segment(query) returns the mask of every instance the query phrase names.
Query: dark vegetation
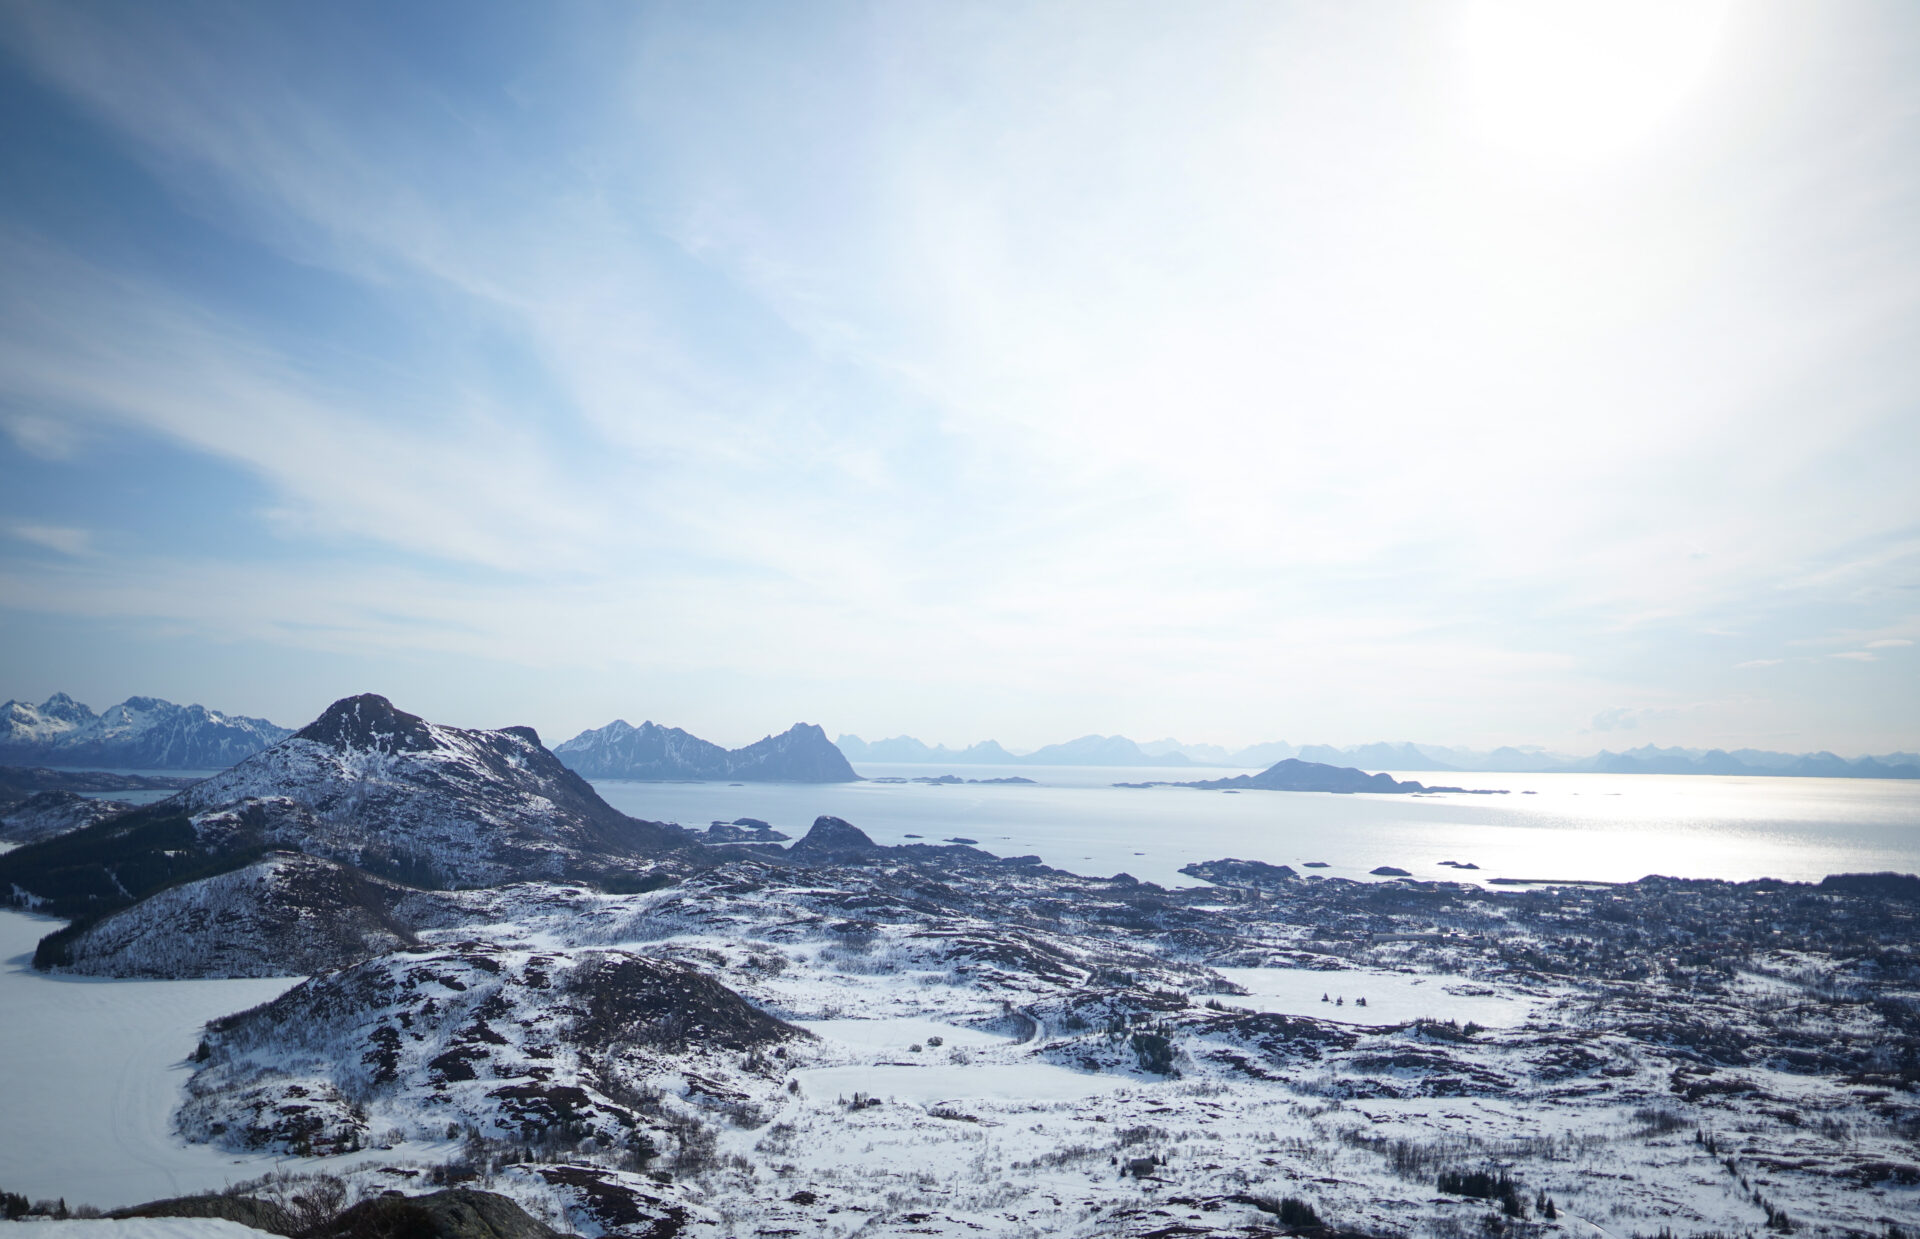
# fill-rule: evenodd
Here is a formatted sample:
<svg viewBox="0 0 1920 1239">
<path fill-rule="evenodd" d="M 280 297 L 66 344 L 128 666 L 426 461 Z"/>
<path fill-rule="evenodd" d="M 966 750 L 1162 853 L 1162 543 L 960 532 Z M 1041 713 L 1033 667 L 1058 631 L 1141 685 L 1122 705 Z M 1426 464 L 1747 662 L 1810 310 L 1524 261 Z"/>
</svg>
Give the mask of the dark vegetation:
<svg viewBox="0 0 1920 1239">
<path fill-rule="evenodd" d="M 201 844 L 185 811 L 169 802 L 139 808 L 91 826 L 0 855 L 0 889 L 8 892 L 8 901 L 67 918 L 95 918 L 127 906 L 164 887 L 238 868 L 261 855 L 259 845 L 216 853 Z M 37 897 L 38 903 L 14 893 L 16 887 Z"/>
</svg>

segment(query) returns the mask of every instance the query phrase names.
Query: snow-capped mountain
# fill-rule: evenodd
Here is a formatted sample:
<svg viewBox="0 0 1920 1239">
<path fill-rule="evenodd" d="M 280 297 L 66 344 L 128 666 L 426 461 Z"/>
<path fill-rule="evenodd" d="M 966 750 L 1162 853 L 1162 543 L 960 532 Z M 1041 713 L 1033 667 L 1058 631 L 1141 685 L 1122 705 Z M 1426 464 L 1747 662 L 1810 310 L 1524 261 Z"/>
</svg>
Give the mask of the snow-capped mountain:
<svg viewBox="0 0 1920 1239">
<path fill-rule="evenodd" d="M 39 705 L 10 700 L 0 705 L 0 762 L 149 769 L 217 769 L 227 767 L 287 737 L 290 731 L 263 719 L 223 714 L 198 705 L 182 706 L 153 697 L 132 697 L 99 714 L 61 692 Z"/>
<path fill-rule="evenodd" d="M 417 887 L 486 885 L 532 878 L 586 880 L 627 889 L 662 880 L 658 858 L 694 847 L 683 832 L 628 817 L 603 802 L 588 783 L 554 759 L 531 729 L 467 730 L 429 723 L 371 694 L 338 701 L 301 732 L 167 800 L 118 815 L 87 829 L 0 855 L 0 895 L 67 917 L 96 916 L 123 907 L 165 887 L 247 864 L 266 848 L 317 855 Z"/>
<path fill-rule="evenodd" d="M 266 844 L 305 851 L 424 885 L 482 885 L 533 877 L 564 878 L 599 870 L 610 857 L 631 860 L 685 846 L 680 833 L 628 817 L 605 803 L 583 779 L 560 763 L 529 727 L 473 731 L 435 724 L 397 709 L 385 697 L 367 694 L 335 702 L 319 719 L 280 743 L 169 800 L 191 814 L 203 843 L 226 831 L 260 831 Z"/>
<path fill-rule="evenodd" d="M 589 730 L 555 747 L 553 751 L 568 767 L 587 777 L 652 781 L 677 780 L 721 780 L 816 783 L 857 781 L 858 776 L 819 726 L 803 723 L 737 750 L 728 750 L 678 729 L 645 722 L 638 728 L 618 719 L 602 728 Z"/>
</svg>

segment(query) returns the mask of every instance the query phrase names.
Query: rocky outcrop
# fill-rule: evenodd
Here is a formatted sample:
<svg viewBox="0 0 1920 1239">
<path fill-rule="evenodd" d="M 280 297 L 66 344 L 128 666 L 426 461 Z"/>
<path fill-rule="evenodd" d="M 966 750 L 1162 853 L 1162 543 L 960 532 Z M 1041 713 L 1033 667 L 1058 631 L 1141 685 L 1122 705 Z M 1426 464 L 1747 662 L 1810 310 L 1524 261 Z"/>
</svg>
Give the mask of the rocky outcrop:
<svg viewBox="0 0 1920 1239">
<path fill-rule="evenodd" d="M 789 848 L 787 854 L 791 859 L 810 864 L 836 864 L 857 863 L 883 850 L 871 838 L 858 828 L 840 818 L 822 815 L 816 819 L 806 836 Z"/>
<path fill-rule="evenodd" d="M 858 781 L 858 776 L 819 726 L 803 723 L 737 750 L 728 750 L 678 729 L 647 722 L 636 728 L 619 719 L 605 727 L 587 731 L 555 747 L 554 754 L 573 770 L 589 778 L 653 781 L 744 781 L 822 783 Z"/>
<path fill-rule="evenodd" d="M 301 1239 L 567 1239 L 566 1232 L 557 1231 L 527 1214 L 517 1203 L 497 1193 L 456 1188 L 418 1196 L 405 1196 L 395 1192 L 358 1202 L 328 1222 L 305 1231 Z"/>
</svg>

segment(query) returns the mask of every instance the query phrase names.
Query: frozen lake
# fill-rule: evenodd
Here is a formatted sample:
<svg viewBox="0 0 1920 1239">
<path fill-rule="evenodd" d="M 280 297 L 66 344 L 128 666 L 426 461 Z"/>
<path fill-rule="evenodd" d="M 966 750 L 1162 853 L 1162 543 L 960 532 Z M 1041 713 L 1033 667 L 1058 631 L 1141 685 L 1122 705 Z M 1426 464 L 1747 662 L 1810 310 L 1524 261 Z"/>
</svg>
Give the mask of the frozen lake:
<svg viewBox="0 0 1920 1239">
<path fill-rule="evenodd" d="M 242 1157 L 176 1141 L 171 1132 L 171 1117 L 189 1073 L 185 1061 L 196 1047 L 205 1021 L 270 1000 L 297 982 L 293 979 L 190 981 L 127 981 L 46 976 L 29 968 L 35 942 L 64 922 L 0 910 L 0 1097 L 6 1098 L 6 1117 L 0 1121 L 0 1186 L 38 1198 L 57 1198 L 111 1208 L 228 1185 L 269 1172 L 277 1162 L 271 1157 Z"/>
<path fill-rule="evenodd" d="M 1393 796 L 1113 787 L 1115 781 L 1193 780 L 1238 772 L 1213 769 L 919 766 L 859 765 L 868 778 L 955 775 L 982 778 L 1019 774 L 1037 781 L 1032 785 L 638 783 L 603 779 L 594 785 L 611 804 L 635 816 L 702 827 L 711 821 L 753 816 L 799 837 L 820 813 L 844 817 L 884 844 L 963 836 L 1000 855 L 1034 854 L 1064 870 L 1105 876 L 1121 871 L 1170 886 L 1194 884 L 1177 870 L 1192 861 L 1233 857 L 1294 865 L 1324 860 L 1327 875 L 1364 879 L 1375 866 L 1394 865 L 1422 878 L 1569 878 L 1625 882 L 1650 874 L 1744 880 L 1761 877 L 1816 881 L 1830 873 L 1891 870 L 1920 873 L 1920 781 L 1691 776 L 1398 772 L 1396 778 L 1507 791 L 1506 795 Z M 1478 864 L 1478 871 L 1458 871 L 1439 864 L 1449 860 Z"/>
</svg>

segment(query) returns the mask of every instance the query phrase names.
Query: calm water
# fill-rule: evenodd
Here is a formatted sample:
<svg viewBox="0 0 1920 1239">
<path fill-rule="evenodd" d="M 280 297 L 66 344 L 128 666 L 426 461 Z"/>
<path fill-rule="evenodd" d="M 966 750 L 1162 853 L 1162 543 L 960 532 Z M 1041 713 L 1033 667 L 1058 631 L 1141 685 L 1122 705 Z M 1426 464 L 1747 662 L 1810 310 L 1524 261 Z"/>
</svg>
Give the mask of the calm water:
<svg viewBox="0 0 1920 1239">
<path fill-rule="evenodd" d="M 745 816 L 760 818 L 798 837 L 820 813 L 845 817 L 882 843 L 964 836 L 1001 855 L 1033 854 L 1060 868 L 1103 876 L 1121 871 L 1164 884 L 1192 884 L 1177 870 L 1189 862 L 1230 856 L 1291 864 L 1325 860 L 1328 875 L 1362 878 L 1375 866 L 1394 865 L 1421 877 L 1633 879 L 1652 873 L 1692 877 L 1818 879 L 1830 873 L 1890 870 L 1920 873 L 1920 780 L 1856 780 L 1737 777 L 1403 772 L 1395 777 L 1509 791 L 1506 796 L 1363 796 L 1270 792 L 1219 793 L 1180 788 L 1116 789 L 1113 782 L 1212 778 L 1238 771 L 1188 768 L 966 767 L 863 764 L 860 773 L 873 777 L 1024 775 L 1037 785 L 849 784 L 845 785 L 595 782 L 607 801 L 635 816 L 696 826 Z M 168 792 L 116 792 L 105 795 L 144 804 Z M 1443 859 L 1477 863 L 1478 871 L 1458 871 L 1438 865 Z"/>
<path fill-rule="evenodd" d="M 1114 781 L 1210 778 L 1235 771 L 1163 769 L 920 767 L 866 763 L 858 768 L 866 776 L 1022 774 L 1039 785 L 953 786 L 869 783 L 833 785 L 595 782 L 604 798 L 631 815 L 695 826 L 740 817 L 758 817 L 798 837 L 820 813 L 844 817 L 882 843 L 964 836 L 1001 855 L 1033 854 L 1062 869 L 1104 876 L 1121 871 L 1164 884 L 1193 884 L 1177 871 L 1188 862 L 1233 856 L 1292 865 L 1325 860 L 1328 875 L 1360 878 L 1380 864 L 1405 868 L 1418 877 L 1632 879 L 1654 873 L 1688 877 L 1818 879 L 1830 873 L 1890 870 L 1920 873 L 1920 781 L 1625 775 L 1397 774 L 1420 781 L 1509 790 L 1508 795 L 1362 796 L 1251 791 L 1233 794 L 1179 788 L 1117 789 Z M 1438 865 L 1445 860 L 1477 863 L 1479 871 L 1461 872 Z"/>
</svg>

